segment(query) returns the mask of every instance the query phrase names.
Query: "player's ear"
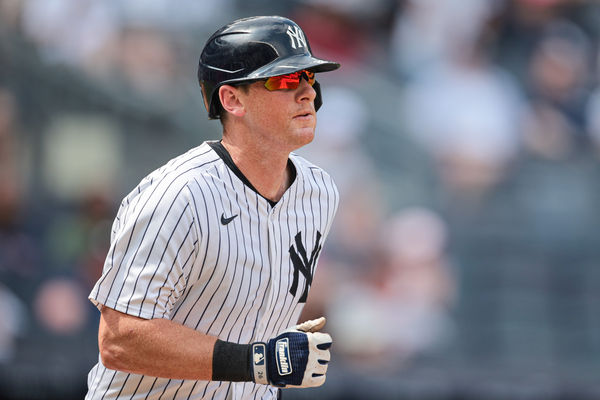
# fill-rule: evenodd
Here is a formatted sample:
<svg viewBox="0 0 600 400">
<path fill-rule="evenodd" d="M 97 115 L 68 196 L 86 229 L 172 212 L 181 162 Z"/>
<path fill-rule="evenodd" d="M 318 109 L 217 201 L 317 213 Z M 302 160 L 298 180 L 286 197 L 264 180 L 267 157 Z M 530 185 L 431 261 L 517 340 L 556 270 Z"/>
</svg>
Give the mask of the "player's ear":
<svg viewBox="0 0 600 400">
<path fill-rule="evenodd" d="M 224 85 L 219 88 L 219 98 L 222 106 L 224 110 L 238 117 L 245 115 L 245 110 L 244 105 L 240 98 L 240 96 L 242 93 L 240 89 L 236 87 L 228 85 Z"/>
</svg>

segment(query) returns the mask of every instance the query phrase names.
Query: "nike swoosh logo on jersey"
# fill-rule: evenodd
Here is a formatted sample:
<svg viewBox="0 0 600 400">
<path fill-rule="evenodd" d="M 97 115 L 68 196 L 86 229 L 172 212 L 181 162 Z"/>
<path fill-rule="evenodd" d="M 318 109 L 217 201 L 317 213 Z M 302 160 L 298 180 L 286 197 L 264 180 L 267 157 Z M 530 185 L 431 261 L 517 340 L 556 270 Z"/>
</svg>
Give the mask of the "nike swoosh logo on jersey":
<svg viewBox="0 0 600 400">
<path fill-rule="evenodd" d="M 234 219 L 238 216 L 237 214 L 227 218 L 225 217 L 224 212 L 221 216 L 221 221 L 222 225 L 226 225 L 228 224 Z"/>
</svg>

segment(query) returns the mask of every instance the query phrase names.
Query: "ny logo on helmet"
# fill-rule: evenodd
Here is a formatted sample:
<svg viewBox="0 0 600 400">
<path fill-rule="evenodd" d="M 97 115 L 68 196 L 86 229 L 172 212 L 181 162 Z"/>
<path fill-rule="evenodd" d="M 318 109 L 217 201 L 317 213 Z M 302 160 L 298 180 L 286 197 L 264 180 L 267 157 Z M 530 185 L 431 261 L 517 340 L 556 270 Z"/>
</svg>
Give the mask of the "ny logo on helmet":
<svg viewBox="0 0 600 400">
<path fill-rule="evenodd" d="M 306 47 L 306 40 L 303 33 L 298 26 L 293 27 L 289 25 L 286 33 L 290 37 L 292 48 L 295 49 L 303 47 Z"/>
</svg>

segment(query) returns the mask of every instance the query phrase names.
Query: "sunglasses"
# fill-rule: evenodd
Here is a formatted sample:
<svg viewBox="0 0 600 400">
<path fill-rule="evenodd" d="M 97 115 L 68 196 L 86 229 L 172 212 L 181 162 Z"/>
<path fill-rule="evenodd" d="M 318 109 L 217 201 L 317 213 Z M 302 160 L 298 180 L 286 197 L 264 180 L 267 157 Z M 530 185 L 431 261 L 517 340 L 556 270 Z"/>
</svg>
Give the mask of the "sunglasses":
<svg viewBox="0 0 600 400">
<path fill-rule="evenodd" d="M 298 88 L 300 84 L 300 80 L 304 77 L 308 83 L 312 86 L 315 82 L 315 73 L 307 70 L 302 70 L 293 73 L 271 77 L 267 79 L 265 83 L 265 87 L 270 91 L 292 89 Z"/>
</svg>

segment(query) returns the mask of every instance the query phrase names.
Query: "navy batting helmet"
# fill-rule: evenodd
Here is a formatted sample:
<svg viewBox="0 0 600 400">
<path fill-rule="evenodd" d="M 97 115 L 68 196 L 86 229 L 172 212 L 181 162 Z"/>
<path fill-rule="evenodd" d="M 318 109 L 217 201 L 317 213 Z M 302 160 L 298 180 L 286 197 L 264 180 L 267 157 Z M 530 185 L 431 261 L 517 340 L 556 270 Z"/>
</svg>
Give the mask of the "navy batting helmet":
<svg viewBox="0 0 600 400">
<path fill-rule="evenodd" d="M 198 75 L 204 101 L 210 119 L 219 118 L 220 104 L 218 97 L 218 88 L 225 84 L 248 83 L 254 81 L 307 69 L 316 72 L 326 72 L 339 68 L 339 63 L 315 58 L 312 54 L 309 43 L 300 27 L 289 19 L 277 16 L 261 16 L 241 19 L 235 21 L 221 28 L 210 37 L 205 45 L 200 57 Z M 313 87 L 317 93 L 315 100 L 315 110 L 321 106 L 322 101 L 319 83 L 315 82 Z"/>
</svg>

